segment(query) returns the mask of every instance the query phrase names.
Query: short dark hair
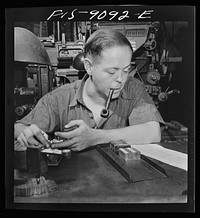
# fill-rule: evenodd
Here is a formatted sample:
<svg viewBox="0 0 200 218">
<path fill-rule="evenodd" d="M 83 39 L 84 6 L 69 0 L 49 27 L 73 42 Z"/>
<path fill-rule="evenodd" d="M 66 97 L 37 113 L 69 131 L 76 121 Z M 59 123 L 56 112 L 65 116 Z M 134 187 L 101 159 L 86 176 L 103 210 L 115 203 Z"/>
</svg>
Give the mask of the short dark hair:
<svg viewBox="0 0 200 218">
<path fill-rule="evenodd" d="M 102 51 L 107 48 L 110 48 L 116 46 L 126 46 L 130 47 L 130 48 L 133 53 L 133 50 L 131 44 L 127 38 L 121 33 L 115 30 L 111 29 L 103 28 L 101 28 L 97 30 L 87 39 L 84 49 L 84 56 L 90 55 L 94 58 L 96 58 L 100 56 Z"/>
</svg>

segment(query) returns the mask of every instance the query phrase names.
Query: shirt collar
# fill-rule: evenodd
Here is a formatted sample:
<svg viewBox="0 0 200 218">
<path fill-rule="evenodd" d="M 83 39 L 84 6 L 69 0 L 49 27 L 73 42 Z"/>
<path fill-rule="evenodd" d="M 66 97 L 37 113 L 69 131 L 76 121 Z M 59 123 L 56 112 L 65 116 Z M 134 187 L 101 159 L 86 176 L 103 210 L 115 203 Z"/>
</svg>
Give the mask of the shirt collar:
<svg viewBox="0 0 200 218">
<path fill-rule="evenodd" d="M 131 100 L 132 99 L 130 95 L 129 97 L 128 91 L 129 85 L 129 77 L 122 91 L 121 92 L 120 97 L 123 99 L 127 100 Z"/>
<path fill-rule="evenodd" d="M 82 95 L 85 82 L 89 77 L 89 76 L 90 75 L 86 74 L 81 81 L 80 86 L 77 87 L 77 91 L 69 106 L 70 107 L 72 107 L 78 104 L 76 103 L 79 102 L 84 105 L 84 103 Z"/>
</svg>

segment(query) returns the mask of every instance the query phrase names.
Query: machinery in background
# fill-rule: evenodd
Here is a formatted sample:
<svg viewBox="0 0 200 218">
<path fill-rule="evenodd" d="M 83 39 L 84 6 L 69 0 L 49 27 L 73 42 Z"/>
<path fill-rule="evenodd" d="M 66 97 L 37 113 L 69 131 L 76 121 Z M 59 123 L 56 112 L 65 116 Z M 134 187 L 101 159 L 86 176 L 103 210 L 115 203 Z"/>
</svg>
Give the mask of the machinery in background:
<svg viewBox="0 0 200 218">
<path fill-rule="evenodd" d="M 55 47 L 55 38 L 53 34 L 48 37 L 38 37 L 42 44 L 46 47 Z"/>
<path fill-rule="evenodd" d="M 163 91 L 162 82 L 167 80 L 168 74 L 166 73 L 167 69 L 167 65 L 171 63 L 177 63 L 182 61 L 182 57 L 169 57 L 166 49 L 161 57 L 159 53 L 158 34 L 160 22 L 156 21 L 154 22 L 125 23 L 109 22 L 100 22 L 96 24 L 95 29 L 102 28 L 111 28 L 124 34 L 128 38 L 131 43 L 134 52 L 133 55 L 132 64 L 135 64 L 135 69 L 132 73 L 133 76 L 141 80 L 145 85 L 146 90 L 152 98 L 157 107 L 159 107 L 159 103 L 167 100 L 169 96 L 175 93 L 179 93 L 179 90 L 174 89 L 169 91 L 169 88 Z"/>
<path fill-rule="evenodd" d="M 80 55 L 83 53 L 83 43 L 79 42 L 74 43 L 72 42 L 65 43 L 65 34 L 62 34 L 62 43 L 58 44 L 57 45 L 57 49 L 58 53 L 57 58 L 57 67 L 55 72 L 57 77 L 60 78 L 60 85 L 67 83 L 70 83 L 76 81 L 77 79 L 81 79 L 84 73 L 84 67 L 80 69 L 77 64 L 74 64 L 74 59 L 81 56 Z"/>
<path fill-rule="evenodd" d="M 159 108 L 159 103 L 166 101 L 170 95 L 177 93 L 178 94 L 181 92 L 177 89 L 169 90 L 169 85 L 165 91 L 164 89 L 165 85 L 164 83 L 169 84 L 172 74 L 167 73 L 167 67 L 172 63 L 177 63 L 182 61 L 182 57 L 168 57 L 168 53 L 167 48 L 163 50 L 162 56 L 160 55 L 159 46 L 158 42 L 159 42 L 157 34 L 159 30 L 159 22 L 154 22 L 150 24 L 146 42 L 144 44 L 133 56 L 135 62 L 137 67 L 136 69 L 137 74 L 136 76 L 145 84 L 146 90 L 152 98 L 157 107 Z"/>
<path fill-rule="evenodd" d="M 14 71 L 15 77 L 14 98 L 15 116 L 16 120 L 20 119 L 23 117 L 33 109 L 39 99 L 45 94 L 52 90 L 53 84 L 52 85 L 53 77 L 53 71 L 50 60 L 45 48 L 41 43 L 39 39 L 31 32 L 25 28 L 15 27 L 14 31 L 15 35 L 14 40 Z"/>
<path fill-rule="evenodd" d="M 15 63 L 15 79 L 14 98 L 15 112 L 16 120 L 21 118 L 23 117 L 33 109 L 39 99 L 45 94 L 52 90 L 52 85 L 53 71 L 52 71 L 50 66 L 46 65 L 35 64 L 25 63 Z"/>
<path fill-rule="evenodd" d="M 20 27 L 15 27 L 15 45 L 14 72 L 15 76 L 14 97 L 15 116 L 15 120 L 21 119 L 31 111 L 42 96 L 54 89 L 66 83 L 70 83 L 82 78 L 85 74 L 83 63 L 83 41 L 71 42 L 65 42 L 65 34 L 62 34 L 62 41 L 55 42 L 55 38 L 53 36 L 45 37 L 38 37 L 28 30 Z"/>
<path fill-rule="evenodd" d="M 83 49 L 84 43 L 81 39 L 75 42 L 66 42 L 65 39 L 65 35 L 66 34 L 62 33 L 62 39 L 61 41 L 57 41 L 53 44 L 50 39 L 46 39 L 46 41 L 43 40 L 44 37 L 39 37 L 47 52 L 49 56 L 51 63 L 52 69 L 54 69 L 53 86 L 53 88 L 56 88 L 62 85 L 67 83 L 71 83 L 83 77 L 85 73 L 84 67 L 82 65 L 80 69 L 80 63 L 82 59 L 83 55 Z M 73 64 L 75 60 L 76 64 Z"/>
</svg>

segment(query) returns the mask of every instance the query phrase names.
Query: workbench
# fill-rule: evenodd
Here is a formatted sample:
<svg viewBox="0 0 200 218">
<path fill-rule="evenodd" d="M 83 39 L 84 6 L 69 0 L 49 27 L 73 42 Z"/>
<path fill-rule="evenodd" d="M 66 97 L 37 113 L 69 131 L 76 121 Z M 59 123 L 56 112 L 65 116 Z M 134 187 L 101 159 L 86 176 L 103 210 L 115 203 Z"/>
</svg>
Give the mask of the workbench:
<svg viewBox="0 0 200 218">
<path fill-rule="evenodd" d="M 129 183 L 99 152 L 96 148 L 92 148 L 79 152 L 75 152 L 71 154 L 71 157 L 64 157 L 58 166 L 50 167 L 44 176 L 47 179 L 54 180 L 58 186 L 58 190 L 47 194 L 35 197 L 14 197 L 14 203 L 187 203 L 187 193 L 188 187 L 187 182 L 188 176 L 188 172 L 156 160 L 149 158 L 166 170 L 168 177 L 158 178 L 151 180 L 142 181 L 133 183 Z M 187 141 L 177 141 L 173 142 L 162 142 L 159 144 L 167 148 L 186 153 L 188 152 Z"/>
</svg>

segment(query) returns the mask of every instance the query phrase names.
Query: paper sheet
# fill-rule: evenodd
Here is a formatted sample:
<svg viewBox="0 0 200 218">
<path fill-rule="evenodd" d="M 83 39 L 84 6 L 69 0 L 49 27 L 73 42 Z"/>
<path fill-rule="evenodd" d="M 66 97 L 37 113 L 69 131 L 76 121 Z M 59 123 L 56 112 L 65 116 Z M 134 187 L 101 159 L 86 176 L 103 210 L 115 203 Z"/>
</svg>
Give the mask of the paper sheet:
<svg viewBox="0 0 200 218">
<path fill-rule="evenodd" d="M 182 169 L 187 171 L 188 169 L 188 156 L 187 154 L 172 150 L 163 147 L 163 146 L 156 144 L 145 144 L 143 145 L 131 145 L 131 147 L 133 147 L 140 151 L 143 155 L 150 157 L 165 163 Z"/>
</svg>

